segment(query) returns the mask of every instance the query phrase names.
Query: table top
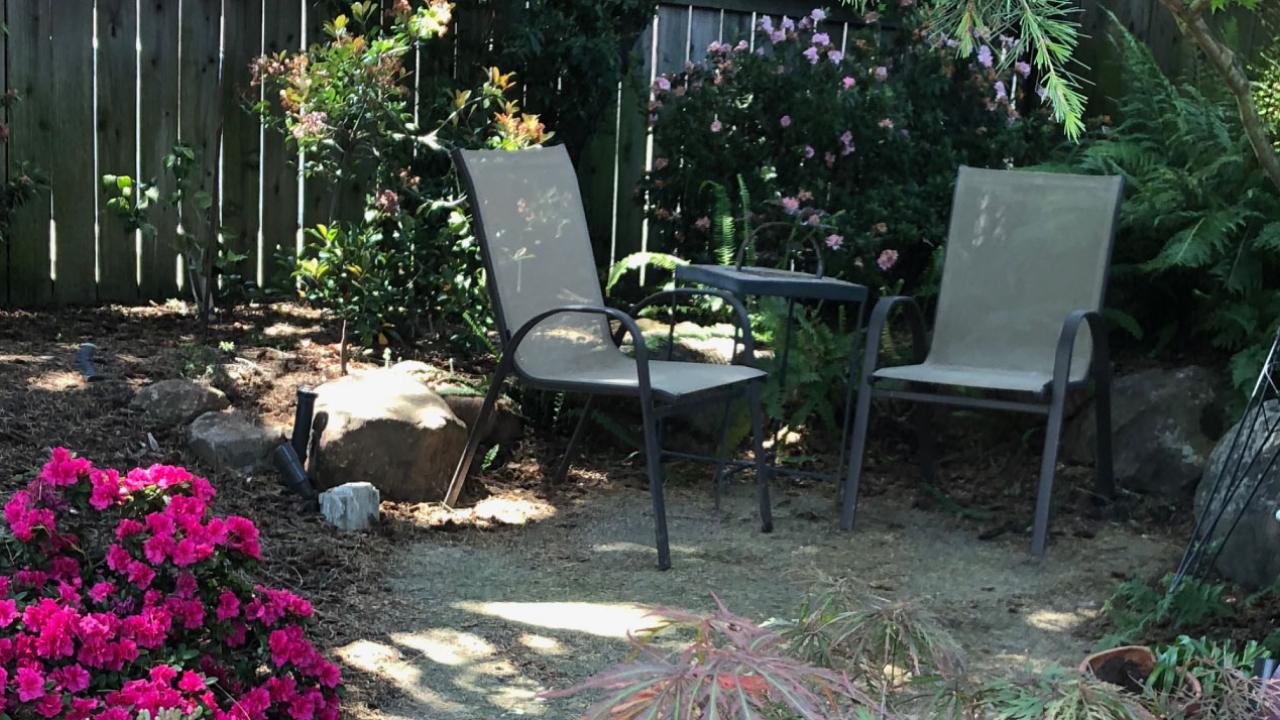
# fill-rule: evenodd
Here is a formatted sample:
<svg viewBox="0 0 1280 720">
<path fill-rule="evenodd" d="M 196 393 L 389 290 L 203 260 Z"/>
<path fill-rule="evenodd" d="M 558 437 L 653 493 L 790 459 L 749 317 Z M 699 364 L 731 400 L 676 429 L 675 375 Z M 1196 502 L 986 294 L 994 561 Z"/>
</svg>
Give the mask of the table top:
<svg viewBox="0 0 1280 720">
<path fill-rule="evenodd" d="M 758 267 L 743 267 L 712 265 L 684 265 L 675 267 L 676 280 L 696 283 L 724 290 L 738 296 L 782 297 L 782 298 L 865 303 L 868 296 L 868 290 L 865 286 L 829 277 L 818 277 L 809 273 Z"/>
</svg>

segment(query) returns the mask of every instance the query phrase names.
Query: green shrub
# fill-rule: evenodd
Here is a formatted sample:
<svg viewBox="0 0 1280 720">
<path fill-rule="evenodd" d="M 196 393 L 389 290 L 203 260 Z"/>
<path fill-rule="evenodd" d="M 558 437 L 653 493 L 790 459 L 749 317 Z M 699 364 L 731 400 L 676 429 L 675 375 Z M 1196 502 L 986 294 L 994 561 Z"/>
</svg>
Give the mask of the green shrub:
<svg viewBox="0 0 1280 720">
<path fill-rule="evenodd" d="M 1158 629 L 1171 630 L 1194 628 L 1210 621 L 1232 616 L 1236 609 L 1226 601 L 1226 586 L 1220 583 L 1209 583 L 1193 578 L 1184 579 L 1173 594 L 1165 592 L 1171 578 L 1167 576 L 1159 583 L 1154 585 L 1136 579 L 1119 584 L 1102 609 L 1112 627 L 1112 633 L 1099 641 L 1099 650 L 1139 641 L 1148 633 Z"/>
<path fill-rule="evenodd" d="M 1067 165 L 1079 171 L 1124 175 L 1127 189 L 1116 246 L 1110 304 L 1122 313 L 1112 315 L 1137 339 L 1157 354 L 1177 343 L 1180 349 L 1196 349 L 1207 343 L 1232 356 L 1231 369 L 1235 385 L 1246 391 L 1256 377 L 1280 314 L 1280 287 L 1265 281 L 1280 274 L 1280 199 L 1255 160 L 1233 104 L 1208 97 L 1193 85 L 1172 82 L 1161 73 L 1148 48 L 1117 24 L 1115 41 L 1124 63 L 1125 90 L 1119 99 L 1120 125 L 1098 129 L 1071 157 Z"/>
</svg>

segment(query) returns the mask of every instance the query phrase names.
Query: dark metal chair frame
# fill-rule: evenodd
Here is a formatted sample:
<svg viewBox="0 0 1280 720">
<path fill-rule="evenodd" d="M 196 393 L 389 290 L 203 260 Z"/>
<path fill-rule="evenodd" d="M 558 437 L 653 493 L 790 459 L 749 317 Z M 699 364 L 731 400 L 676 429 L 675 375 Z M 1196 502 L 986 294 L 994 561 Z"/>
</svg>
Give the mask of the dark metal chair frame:
<svg viewBox="0 0 1280 720">
<path fill-rule="evenodd" d="M 665 417 L 707 404 L 745 399 L 750 409 L 756 470 L 756 483 L 762 533 L 773 531 L 769 483 L 772 471 L 764 449 L 763 418 L 760 399 L 760 378 L 721 386 L 702 392 L 676 396 L 654 390 L 650 382 L 649 355 L 643 334 L 633 318 L 638 312 L 660 301 L 670 301 L 673 307 L 680 298 L 701 295 L 719 297 L 733 309 L 743 348 L 741 355 L 736 352 L 738 340 L 735 336 L 735 363 L 755 367 L 753 338 L 749 316 L 744 305 L 731 294 L 713 289 L 679 288 L 660 292 L 643 299 L 627 312 L 604 306 L 575 304 L 552 308 L 535 316 L 513 332 L 505 320 L 501 297 L 493 280 L 495 276 L 482 216 L 473 214 L 500 338 L 501 355 L 479 414 L 471 428 L 465 449 L 457 466 L 445 500 L 445 506 L 454 506 L 480 443 L 484 428 L 499 398 L 505 380 L 514 373 L 527 387 L 549 391 L 586 394 L 588 399 L 555 475 L 557 482 L 566 475 L 587 423 L 595 395 L 634 396 L 640 401 L 649 487 L 653 508 L 658 566 L 662 571 L 672 567 L 661 468 L 662 456 L 669 455 L 661 447 L 661 422 Z M 596 315 L 619 323 L 613 338 L 615 345 L 626 335 L 631 335 L 637 367 L 637 388 L 628 388 L 587 382 L 547 381 L 527 375 L 516 361 L 516 351 L 527 335 L 547 318 L 566 313 Z M 474 181 L 459 151 L 452 155 L 473 206 L 478 198 Z M 726 449 L 721 445 L 718 478 L 722 471 Z"/>
</svg>

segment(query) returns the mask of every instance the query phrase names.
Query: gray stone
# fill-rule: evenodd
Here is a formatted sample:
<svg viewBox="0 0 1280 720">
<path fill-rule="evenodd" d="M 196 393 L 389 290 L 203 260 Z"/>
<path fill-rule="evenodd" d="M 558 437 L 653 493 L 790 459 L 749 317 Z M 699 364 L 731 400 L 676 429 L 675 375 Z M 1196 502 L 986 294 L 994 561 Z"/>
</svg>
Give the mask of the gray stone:
<svg viewBox="0 0 1280 720">
<path fill-rule="evenodd" d="M 1173 499 L 1187 497 L 1193 492 L 1221 430 L 1221 376 L 1209 369 L 1193 366 L 1176 369 L 1155 368 L 1120 377 L 1114 381 L 1112 397 L 1113 454 L 1117 484 L 1145 493 Z M 1096 433 L 1095 404 L 1091 403 L 1072 419 L 1065 436 L 1063 454 L 1067 461 L 1093 463 Z"/>
<path fill-rule="evenodd" d="M 269 456 L 272 450 L 284 441 L 284 433 L 280 428 L 264 426 L 242 413 L 232 412 L 208 412 L 197 418 L 189 427 L 189 447 L 202 462 L 216 470 L 232 470 L 242 472 L 249 472 L 269 467 Z"/>
<path fill-rule="evenodd" d="M 1268 434 L 1266 429 L 1280 418 L 1280 400 L 1270 400 L 1263 407 L 1263 412 L 1256 416 L 1251 434 L 1247 428 L 1233 449 L 1232 442 L 1238 427 L 1244 423 L 1243 419 L 1227 432 L 1214 450 L 1196 493 L 1195 508 L 1206 529 L 1221 512 L 1213 534 L 1214 541 L 1220 542 L 1238 517 L 1239 521 L 1217 558 L 1215 568 L 1230 580 L 1253 589 L 1268 587 L 1280 579 L 1280 481 L 1280 462 L 1270 464 L 1280 450 L 1280 432 Z M 1231 500 L 1227 501 L 1228 485 L 1248 466 Z M 1249 458 L 1260 458 L 1249 467 Z M 1215 492 L 1214 486 L 1223 477 Z"/>
<path fill-rule="evenodd" d="M 229 402 L 223 391 L 185 379 L 171 379 L 158 382 L 141 389 L 132 399 L 131 406 L 144 412 L 146 419 L 153 426 L 181 426 L 207 412 L 221 410 L 229 407 Z"/>
<path fill-rule="evenodd" d="M 380 495 L 378 489 L 370 483 L 358 482 L 341 485 L 325 491 L 319 495 L 319 508 L 326 520 L 339 529 L 345 531 L 361 531 L 369 529 L 380 518 Z"/>
<path fill-rule="evenodd" d="M 315 487 L 322 490 L 351 482 L 369 482 L 379 489 L 384 499 L 406 502 L 441 502 L 467 439 L 467 428 L 441 397 L 416 375 L 389 368 L 368 371 L 329 382 L 317 388 L 314 448 L 308 459 L 308 471 Z"/>
<path fill-rule="evenodd" d="M 507 398 L 500 398 L 481 435 L 481 443 L 506 443 L 517 442 L 523 438 L 524 425 L 523 420 L 516 412 L 512 403 Z M 458 418 L 470 429 L 477 422 L 484 400 L 483 396 L 465 392 L 458 392 L 458 388 L 447 386 L 436 386 L 435 389 Z"/>
</svg>

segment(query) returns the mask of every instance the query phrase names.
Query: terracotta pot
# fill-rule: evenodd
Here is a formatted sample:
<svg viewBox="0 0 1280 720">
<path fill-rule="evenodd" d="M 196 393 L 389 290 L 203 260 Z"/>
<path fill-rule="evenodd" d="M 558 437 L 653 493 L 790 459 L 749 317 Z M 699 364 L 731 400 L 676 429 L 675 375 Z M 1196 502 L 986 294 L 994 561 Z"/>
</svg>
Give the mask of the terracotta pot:
<svg viewBox="0 0 1280 720">
<path fill-rule="evenodd" d="M 1078 667 L 1079 672 L 1091 674 L 1103 681 L 1139 693 L 1156 665 L 1156 656 L 1150 648 L 1145 646 L 1123 646 L 1093 654 L 1082 661 Z M 1202 688 L 1198 680 L 1190 673 L 1184 673 L 1184 686 L 1191 698 L 1183 708 L 1188 716 L 1193 717 L 1199 713 Z M 1125 682 L 1119 673 L 1127 673 L 1131 682 Z"/>
</svg>

